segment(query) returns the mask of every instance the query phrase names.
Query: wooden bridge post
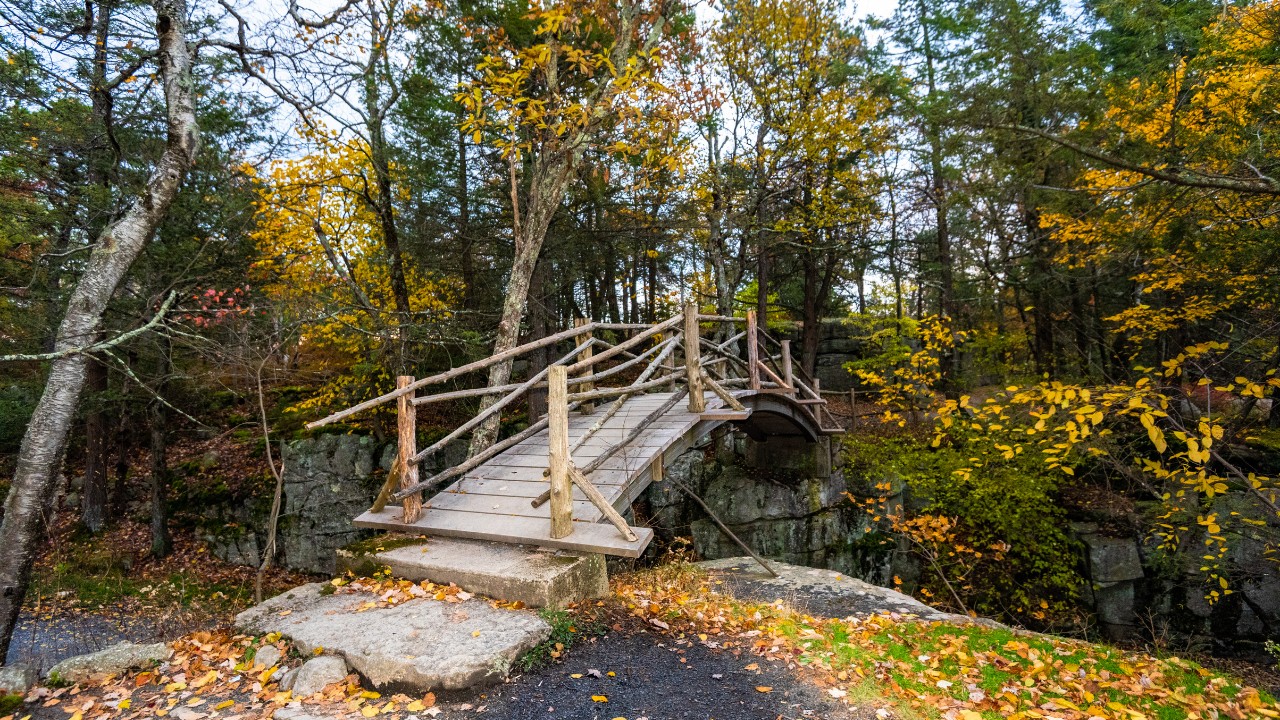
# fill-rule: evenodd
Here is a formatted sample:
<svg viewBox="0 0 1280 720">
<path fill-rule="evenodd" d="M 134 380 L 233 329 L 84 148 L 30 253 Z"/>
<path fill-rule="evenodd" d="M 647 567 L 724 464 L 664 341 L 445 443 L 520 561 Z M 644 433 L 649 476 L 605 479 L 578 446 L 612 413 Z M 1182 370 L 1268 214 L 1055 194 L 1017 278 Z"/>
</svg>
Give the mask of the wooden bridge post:
<svg viewBox="0 0 1280 720">
<path fill-rule="evenodd" d="M 687 381 L 689 390 L 688 409 L 690 413 L 700 414 L 705 411 L 705 404 L 700 355 L 700 339 L 698 305 L 691 300 L 684 305 L 684 335 L 683 339 Z"/>
<path fill-rule="evenodd" d="M 400 490 L 410 488 L 418 482 L 419 476 L 418 464 L 412 460 L 417 453 L 416 442 L 416 409 L 411 402 L 415 393 L 411 392 L 398 396 L 397 401 L 397 425 L 398 435 L 397 460 Z M 403 523 L 415 523 L 422 515 L 422 497 L 419 492 L 403 498 Z M 396 385 L 398 390 L 410 386 L 414 381 L 414 376 L 397 376 Z"/>
<path fill-rule="evenodd" d="M 548 454 L 550 489 L 550 538 L 555 539 L 564 538 L 572 533 L 572 483 L 569 473 L 568 408 L 567 397 L 567 370 L 562 364 L 550 367 L 548 382 L 548 401 L 549 441 Z"/>
<path fill-rule="evenodd" d="M 577 360 L 580 364 L 593 358 L 593 349 L 591 342 L 593 334 L 590 330 L 578 336 L 577 341 L 578 346 L 583 348 L 577 356 Z M 585 402 L 580 405 L 580 412 L 584 414 L 593 414 L 595 407 L 594 403 Z M 595 386 L 593 382 L 581 383 L 576 387 L 579 392 L 588 392 L 594 390 Z M 575 318 L 574 327 L 580 327 L 591 324 L 591 320 L 587 318 Z M 581 377 L 588 377 L 594 373 L 594 366 L 589 364 L 582 370 Z"/>
<path fill-rule="evenodd" d="M 781 341 L 781 352 L 783 379 L 787 387 L 793 395 L 795 392 L 795 387 L 790 344 L 790 339 L 785 339 Z"/>
<path fill-rule="evenodd" d="M 759 368 L 759 356 L 758 341 L 757 318 L 756 311 L 748 310 L 746 314 L 747 324 L 745 340 L 746 342 L 749 385 L 750 389 L 758 391 L 761 387 Z"/>
</svg>

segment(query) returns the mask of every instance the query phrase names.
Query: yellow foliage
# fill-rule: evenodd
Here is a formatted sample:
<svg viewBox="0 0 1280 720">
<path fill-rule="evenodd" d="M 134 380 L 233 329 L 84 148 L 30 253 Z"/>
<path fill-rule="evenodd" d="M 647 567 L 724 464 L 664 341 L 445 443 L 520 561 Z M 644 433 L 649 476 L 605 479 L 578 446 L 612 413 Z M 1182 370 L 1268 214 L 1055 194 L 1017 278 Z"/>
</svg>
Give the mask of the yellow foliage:
<svg viewBox="0 0 1280 720">
<path fill-rule="evenodd" d="M 312 151 L 298 159 L 275 162 L 266 169 L 256 205 L 257 226 L 250 236 L 258 248 L 260 258 L 250 269 L 259 287 L 287 319 L 306 323 L 300 350 L 338 361 L 338 370 L 370 355 L 398 332 L 391 287 L 390 260 L 384 247 L 380 223 L 364 194 L 373 183 L 368 146 L 362 141 L 341 138 L 331 132 L 302 130 L 304 137 L 312 142 Z M 405 270 L 415 325 L 447 319 L 460 287 L 457 280 L 422 270 L 408 261 Z M 358 390 L 357 385 L 368 380 L 339 375 L 319 394 L 295 408 L 327 405 L 332 397 Z"/>
<path fill-rule="evenodd" d="M 1203 323 L 1242 307 L 1251 312 L 1275 310 L 1275 296 L 1267 253 L 1259 246 L 1280 222 L 1274 196 L 1166 186 L 1125 170 L 1106 168 L 1083 172 L 1077 186 L 1094 199 L 1095 210 L 1085 213 L 1047 213 L 1041 223 L 1060 241 L 1064 260 L 1073 267 L 1117 266 L 1126 270 L 1141 292 L 1139 301 L 1108 319 L 1120 330 L 1137 341 L 1147 341 L 1191 323 Z M 1157 80 L 1137 80 L 1109 91 L 1110 107 L 1100 124 L 1126 146 L 1117 153 L 1144 151 L 1155 169 L 1185 167 L 1207 176 L 1252 176 L 1260 150 L 1275 142 L 1274 109 L 1280 102 L 1280 67 L 1270 53 L 1280 39 L 1280 0 L 1269 0 L 1241 6 L 1226 6 L 1220 19 L 1206 30 L 1202 51 Z"/>
<path fill-rule="evenodd" d="M 1245 472 L 1217 452 L 1234 417 L 1220 411 L 1201 415 L 1191 426 L 1186 412 L 1172 412 L 1173 403 L 1188 400 L 1183 378 L 1213 354 L 1228 351 L 1226 343 L 1210 342 L 1189 347 L 1158 369 L 1139 369 L 1144 374 L 1132 383 L 1090 387 L 1047 381 L 1024 387 L 1013 386 L 975 406 L 966 398 L 948 401 L 939 408 L 933 443 L 936 447 L 962 433 L 969 442 L 985 443 L 993 454 L 1038 453 L 1047 468 L 1074 476 L 1075 466 L 1098 459 L 1163 493 L 1163 520 L 1156 531 L 1163 548 L 1175 551 L 1193 528 L 1182 519 L 1193 518 L 1204 531 L 1205 544 L 1212 549 L 1212 561 L 1200 568 L 1212 586 L 1206 596 L 1211 603 L 1231 593 L 1221 561 L 1229 549 L 1223 527 L 1228 524 L 1240 528 L 1256 524 L 1257 516 L 1280 518 L 1280 484 L 1273 478 Z M 1234 512 L 1229 519 L 1203 509 L 1214 506 L 1214 499 L 1233 492 L 1257 509 L 1252 518 Z M 1138 427 L 1151 448 L 1136 447 L 1131 439 Z M 1238 377 L 1244 390 L 1255 391 L 1259 385 Z M 982 466 L 978 457 L 964 472 L 973 472 Z M 1235 384 L 1217 387 L 1218 392 L 1228 392 Z"/>
</svg>

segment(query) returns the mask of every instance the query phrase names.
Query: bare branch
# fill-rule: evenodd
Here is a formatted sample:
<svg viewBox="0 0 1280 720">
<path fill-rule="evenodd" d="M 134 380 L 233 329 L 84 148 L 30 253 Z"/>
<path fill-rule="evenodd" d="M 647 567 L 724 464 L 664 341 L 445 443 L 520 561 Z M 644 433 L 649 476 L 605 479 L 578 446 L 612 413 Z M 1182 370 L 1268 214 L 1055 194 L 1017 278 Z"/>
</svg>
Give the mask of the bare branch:
<svg viewBox="0 0 1280 720">
<path fill-rule="evenodd" d="M 38 354 L 17 354 L 0 356 L 0 362 L 48 361 L 66 357 L 76 354 L 89 354 L 102 353 L 126 342 L 147 332 L 161 324 L 176 299 L 176 293 L 171 292 L 154 316 L 142 326 L 121 334 L 110 340 L 83 347 L 69 348 L 54 352 Z"/>
<path fill-rule="evenodd" d="M 1224 190 L 1249 194 L 1268 195 L 1280 195 L 1280 182 L 1260 173 L 1255 178 L 1216 175 L 1184 168 L 1155 168 L 1129 161 L 1107 152 L 1080 144 L 1044 130 L 1018 125 L 994 125 L 993 128 L 1029 134 L 1048 140 L 1062 147 L 1115 168 L 1132 172 L 1175 185 L 1187 187 Z"/>
</svg>

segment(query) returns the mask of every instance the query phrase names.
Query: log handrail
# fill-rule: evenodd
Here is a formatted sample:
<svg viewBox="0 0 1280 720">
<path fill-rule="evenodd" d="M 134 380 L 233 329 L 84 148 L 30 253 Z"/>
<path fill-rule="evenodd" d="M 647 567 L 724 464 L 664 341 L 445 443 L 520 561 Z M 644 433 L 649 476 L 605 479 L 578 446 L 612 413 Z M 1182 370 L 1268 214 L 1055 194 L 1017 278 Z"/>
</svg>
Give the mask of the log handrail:
<svg viewBox="0 0 1280 720">
<path fill-rule="evenodd" d="M 572 339 L 586 332 L 601 328 L 599 324 L 593 322 L 579 327 L 571 328 L 488 357 L 429 377 L 417 380 L 404 387 L 366 401 L 307 424 L 306 429 L 313 429 L 327 425 L 360 412 L 396 399 L 402 395 L 415 393 L 420 388 L 446 381 L 473 372 L 485 369 L 499 362 L 517 357 L 535 349 L 555 344 L 563 340 Z"/>
<path fill-rule="evenodd" d="M 571 328 L 476 361 L 421 379 L 399 378 L 395 390 L 307 424 L 307 428 L 317 428 L 395 400 L 403 450 L 394 472 L 390 473 L 376 504 L 409 499 L 408 511 L 418 494 L 465 474 L 505 451 L 560 422 L 565 413 L 587 408 L 599 400 L 611 401 L 586 433 L 568 448 L 559 426 L 554 429 L 565 446 L 555 453 L 562 468 L 556 471 L 560 489 L 578 487 L 625 537 L 632 533 L 613 508 L 600 507 L 600 494 L 591 482 L 592 473 L 686 397 L 689 412 L 704 413 L 707 397 L 714 396 L 726 410 L 748 412 L 739 398 L 741 390 L 781 392 L 792 396 L 821 432 L 836 432 L 840 426 L 827 406 L 817 380 L 792 358 L 790 341 L 779 341 L 760 326 L 753 311 L 740 318 L 701 313 L 690 302 L 678 314 L 655 324 L 611 323 L 580 321 Z M 517 433 L 494 444 L 461 463 L 420 481 L 416 476 L 422 462 L 483 423 L 535 388 L 548 388 L 553 411 Z M 568 340 L 574 344 L 564 355 L 521 382 L 491 387 L 452 390 L 418 397 L 416 392 Z M 634 395 L 666 387 L 675 390 L 662 406 L 645 416 L 627 435 L 581 469 L 573 464 L 572 454 L 601 429 Z M 417 406 L 472 397 L 492 397 L 494 402 L 422 451 L 405 437 L 415 431 L 412 419 Z M 721 342 L 710 338 L 716 331 L 701 325 L 735 323 L 744 328 Z M 561 492 L 553 535 L 572 532 Z M 638 366 L 641 372 L 618 387 L 602 386 L 601 382 Z M 599 336 L 600 331 L 634 332 L 613 344 Z M 647 342 L 652 344 L 642 350 L 637 347 Z M 682 361 L 674 354 L 682 349 Z"/>
</svg>

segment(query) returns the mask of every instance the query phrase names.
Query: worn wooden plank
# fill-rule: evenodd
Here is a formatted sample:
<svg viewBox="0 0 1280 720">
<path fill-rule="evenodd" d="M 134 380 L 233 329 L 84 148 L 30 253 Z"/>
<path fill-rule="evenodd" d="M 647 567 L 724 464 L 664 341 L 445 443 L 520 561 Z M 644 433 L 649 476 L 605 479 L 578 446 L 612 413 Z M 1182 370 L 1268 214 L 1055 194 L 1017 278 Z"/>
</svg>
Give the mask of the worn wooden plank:
<svg viewBox="0 0 1280 720">
<path fill-rule="evenodd" d="M 549 523 L 550 515 L 549 505 L 534 509 L 526 498 L 508 495 L 483 495 L 446 492 L 438 494 L 431 499 L 425 507 L 431 509 L 452 510 L 485 514 L 516 515 L 541 518 Z M 592 502 L 575 498 L 572 505 L 573 511 L 573 519 L 589 522 L 596 522 L 602 518 L 602 512 L 594 506 Z"/>
<path fill-rule="evenodd" d="M 536 497 L 548 488 L 548 483 L 544 480 L 533 481 L 529 480 L 510 480 L 476 479 L 463 481 L 455 485 L 460 486 L 456 492 L 462 494 L 498 495 L 520 498 L 527 500 Z M 619 492 L 624 486 L 624 482 L 616 482 L 608 484 L 597 483 L 597 487 L 607 494 Z M 574 500 L 586 500 L 586 496 L 576 491 L 574 495 Z"/>
<path fill-rule="evenodd" d="M 358 527 L 391 530 L 407 533 L 459 537 L 517 544 L 529 544 L 579 552 L 598 553 L 635 558 L 640 556 L 653 538 L 653 530 L 642 527 L 631 527 L 638 539 L 634 542 L 627 542 L 611 525 L 585 522 L 574 522 L 574 532 L 565 538 L 557 539 L 550 538 L 548 523 L 542 519 L 509 515 L 481 515 L 473 513 L 433 509 L 427 510 L 417 522 L 409 525 L 399 521 L 400 509 L 384 510 L 378 513 L 366 512 L 355 519 L 354 524 Z"/>
</svg>

